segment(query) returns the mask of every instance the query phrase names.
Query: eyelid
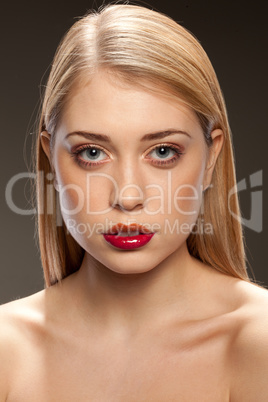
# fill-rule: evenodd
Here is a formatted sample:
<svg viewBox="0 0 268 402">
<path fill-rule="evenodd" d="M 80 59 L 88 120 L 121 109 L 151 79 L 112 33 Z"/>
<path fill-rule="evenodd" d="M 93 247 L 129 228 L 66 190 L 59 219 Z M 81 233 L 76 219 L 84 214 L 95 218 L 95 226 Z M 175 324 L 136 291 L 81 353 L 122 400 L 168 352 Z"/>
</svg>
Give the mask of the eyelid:
<svg viewBox="0 0 268 402">
<path fill-rule="evenodd" d="M 110 161 L 111 157 L 110 158 L 109 152 L 106 151 L 106 149 L 99 145 L 95 144 L 91 144 L 87 143 L 88 144 L 77 145 L 73 146 L 70 151 L 71 157 L 75 159 L 76 163 L 83 168 L 92 168 L 100 166 Z M 84 151 L 92 148 L 97 149 L 104 153 L 106 156 L 104 159 L 100 160 L 92 161 L 84 159 L 81 155 Z"/>
<path fill-rule="evenodd" d="M 70 153 L 75 159 L 78 164 L 84 167 L 95 167 L 104 163 L 110 162 L 109 160 L 113 159 L 111 154 L 105 148 L 98 144 L 86 143 L 87 144 L 76 145 L 71 147 Z M 143 153 L 143 158 L 153 165 L 161 166 L 164 165 L 169 165 L 173 163 L 177 160 L 183 155 L 185 150 L 184 146 L 172 143 L 165 142 L 161 143 L 155 144 L 148 149 Z M 79 155 L 85 150 L 91 148 L 98 149 L 104 153 L 107 157 L 99 161 L 88 161 Z M 164 147 L 172 149 L 176 153 L 171 157 L 163 160 L 148 156 L 153 151 L 160 147 Z"/>
<path fill-rule="evenodd" d="M 184 153 L 185 149 L 182 145 L 174 144 L 175 143 L 162 142 L 164 143 L 159 143 L 152 146 L 144 152 L 145 156 L 149 154 L 153 150 L 162 146 L 163 147 L 168 147 L 176 150 L 182 154 Z"/>
<path fill-rule="evenodd" d="M 98 149 L 102 151 L 108 156 L 111 158 L 111 154 L 105 148 L 100 145 L 96 144 L 88 143 L 87 144 L 77 145 L 72 146 L 70 150 L 71 153 L 76 155 L 80 153 L 84 150 L 92 148 L 94 148 Z"/>
<path fill-rule="evenodd" d="M 184 147 L 177 144 L 176 145 L 171 143 L 160 143 L 162 144 L 157 144 L 149 148 L 146 152 L 144 159 L 153 166 L 160 168 L 171 168 L 174 163 L 178 162 L 184 153 Z M 174 154 L 168 158 L 160 158 L 160 159 L 150 156 L 150 154 L 158 148 L 162 148 L 160 147 L 168 148 L 172 150 Z"/>
</svg>

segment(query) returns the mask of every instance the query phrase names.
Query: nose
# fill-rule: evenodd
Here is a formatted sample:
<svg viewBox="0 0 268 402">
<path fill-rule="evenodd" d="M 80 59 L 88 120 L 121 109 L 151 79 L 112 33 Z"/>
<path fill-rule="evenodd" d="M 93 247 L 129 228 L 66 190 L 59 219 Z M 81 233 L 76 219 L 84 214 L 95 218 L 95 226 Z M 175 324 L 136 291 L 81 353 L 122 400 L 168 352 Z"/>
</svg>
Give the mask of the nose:
<svg viewBox="0 0 268 402">
<path fill-rule="evenodd" d="M 142 209 L 144 205 L 144 187 L 141 172 L 138 173 L 137 169 L 133 167 L 127 167 L 125 166 L 122 170 L 118 170 L 115 181 L 116 181 L 116 185 L 110 195 L 110 203 L 114 208 L 119 209 L 125 212 L 134 212 L 138 213 Z"/>
<path fill-rule="evenodd" d="M 117 198 L 114 204 L 114 207 L 126 212 L 129 211 L 131 212 L 135 210 L 139 210 L 143 208 L 143 204 L 144 198 L 142 189 L 137 185 L 132 183 L 133 184 L 127 184 L 119 189 L 118 197 Z"/>
</svg>

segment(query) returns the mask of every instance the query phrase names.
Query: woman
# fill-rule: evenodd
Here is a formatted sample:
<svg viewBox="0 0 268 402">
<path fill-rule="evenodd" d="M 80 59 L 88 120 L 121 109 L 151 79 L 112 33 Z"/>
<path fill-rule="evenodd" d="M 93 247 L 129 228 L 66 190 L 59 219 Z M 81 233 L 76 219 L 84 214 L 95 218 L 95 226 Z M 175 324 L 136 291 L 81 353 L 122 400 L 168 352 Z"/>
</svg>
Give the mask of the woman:
<svg viewBox="0 0 268 402">
<path fill-rule="evenodd" d="M 40 248 L 47 289 L 34 295 L 1 307 L 0 378 L 1 401 L 12 401 L 267 401 L 268 387 L 266 380 L 268 342 L 267 291 L 250 283 L 246 270 L 241 225 L 234 217 L 240 214 L 236 195 L 229 196 L 229 191 L 236 185 L 229 127 L 224 103 L 215 73 L 203 49 L 192 35 L 168 17 L 142 7 L 125 5 L 111 5 L 78 21 L 65 36 L 56 54 L 44 96 L 37 142 L 38 199 Z"/>
</svg>

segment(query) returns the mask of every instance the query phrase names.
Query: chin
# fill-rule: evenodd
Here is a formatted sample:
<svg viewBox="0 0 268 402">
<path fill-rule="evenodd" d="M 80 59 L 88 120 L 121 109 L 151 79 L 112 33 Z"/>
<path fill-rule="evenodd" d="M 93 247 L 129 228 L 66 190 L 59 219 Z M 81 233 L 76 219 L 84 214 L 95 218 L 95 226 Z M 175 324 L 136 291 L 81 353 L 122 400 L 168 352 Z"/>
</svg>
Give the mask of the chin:
<svg viewBox="0 0 268 402">
<path fill-rule="evenodd" d="M 156 247 L 150 247 L 146 246 L 140 249 L 128 251 L 122 250 L 117 250 L 109 246 L 109 248 L 101 251 L 101 248 L 89 248 L 87 251 L 87 255 L 89 259 L 95 259 L 91 262 L 97 269 L 108 270 L 120 275 L 135 275 L 149 272 L 161 266 L 167 259 L 171 255 L 178 249 L 177 244 L 173 250 Z"/>
<path fill-rule="evenodd" d="M 132 275 L 145 273 L 161 267 L 169 258 L 180 252 L 184 243 L 186 244 L 186 239 L 179 236 L 172 236 L 165 238 L 166 241 L 155 236 L 150 243 L 140 248 L 129 250 L 125 250 L 119 249 L 109 244 L 101 237 L 97 237 L 91 238 L 89 242 L 84 238 L 76 239 L 85 250 L 88 262 L 92 266 L 102 270 L 108 270 L 121 275 Z"/>
<path fill-rule="evenodd" d="M 152 260 L 151 253 L 141 253 L 141 250 L 137 251 L 119 251 L 115 250 L 117 251 L 112 253 L 106 252 L 104 256 L 96 255 L 96 253 L 89 253 L 89 258 L 93 257 L 95 261 L 95 265 L 99 268 L 107 269 L 115 273 L 123 275 L 132 275 L 145 273 L 151 271 L 161 262 L 161 258 L 159 261 Z"/>
</svg>

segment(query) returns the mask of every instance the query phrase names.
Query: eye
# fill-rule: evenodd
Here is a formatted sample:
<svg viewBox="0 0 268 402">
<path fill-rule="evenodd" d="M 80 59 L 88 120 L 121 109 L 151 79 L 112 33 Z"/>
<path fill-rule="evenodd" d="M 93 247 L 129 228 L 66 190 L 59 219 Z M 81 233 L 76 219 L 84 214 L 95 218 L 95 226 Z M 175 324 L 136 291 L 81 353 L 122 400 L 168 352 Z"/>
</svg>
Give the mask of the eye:
<svg viewBox="0 0 268 402">
<path fill-rule="evenodd" d="M 171 164 L 177 161 L 183 153 L 182 147 L 176 146 L 172 144 L 162 144 L 157 146 L 150 149 L 146 156 L 146 159 L 150 161 L 150 163 L 154 164 L 158 166 Z"/>
<path fill-rule="evenodd" d="M 174 156 L 175 152 L 174 150 L 167 146 L 160 146 L 156 148 L 150 153 L 152 157 L 162 159 L 166 159 L 166 158 Z"/>
<path fill-rule="evenodd" d="M 78 164 L 88 167 L 89 166 L 95 166 L 99 164 L 103 163 L 109 160 L 109 158 L 107 154 L 103 149 L 98 146 L 88 144 L 86 145 L 81 146 L 74 150 L 72 150 L 72 155 L 75 159 Z"/>
<path fill-rule="evenodd" d="M 94 147 L 90 147 L 81 151 L 79 154 L 80 158 L 81 158 L 87 161 L 99 161 L 105 159 L 106 154 L 101 150 L 98 148 Z"/>
</svg>

